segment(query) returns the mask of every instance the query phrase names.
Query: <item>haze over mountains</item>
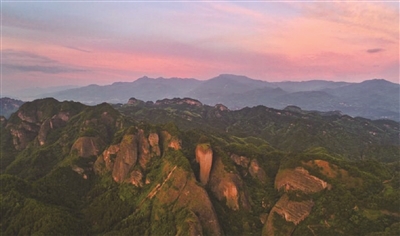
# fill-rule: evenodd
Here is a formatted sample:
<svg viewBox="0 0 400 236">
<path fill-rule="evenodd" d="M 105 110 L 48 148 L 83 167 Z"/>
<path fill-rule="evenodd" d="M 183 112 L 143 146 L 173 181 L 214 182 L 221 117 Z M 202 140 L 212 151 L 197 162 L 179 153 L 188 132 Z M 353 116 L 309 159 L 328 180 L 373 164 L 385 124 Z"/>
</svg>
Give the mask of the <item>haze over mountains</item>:
<svg viewBox="0 0 400 236">
<path fill-rule="evenodd" d="M 143 77 L 131 82 L 116 82 L 110 85 L 101 86 L 95 84 L 83 87 L 63 89 L 59 88 L 45 92 L 43 89 L 33 88 L 32 91 L 28 90 L 14 96 L 23 100 L 31 100 L 35 98 L 53 97 L 60 100 L 73 100 L 92 105 L 104 102 L 113 103 L 125 103 L 132 97 L 146 101 L 154 101 L 166 98 L 187 97 L 197 99 L 203 103 L 208 105 L 223 104 L 232 110 L 261 105 L 278 109 L 282 109 L 290 105 L 298 106 L 305 110 L 332 111 L 337 110 L 354 117 L 358 116 L 373 119 L 390 119 L 399 121 L 399 103 L 400 85 L 381 79 L 366 80 L 360 83 L 336 82 L 331 81 L 315 80 L 299 82 L 268 82 L 249 78 L 245 76 L 223 74 L 208 80 L 202 81 L 190 78 L 155 78 Z M 4 107 L 3 115 L 9 115 Z"/>
<path fill-rule="evenodd" d="M 299 106 L 304 110 L 333 111 L 337 110 L 354 117 L 359 116 L 371 119 L 390 119 L 399 121 L 399 103 L 400 85 L 381 79 L 366 80 L 360 83 L 337 82 L 317 80 L 298 82 L 268 82 L 237 75 L 222 74 L 211 79 L 204 81 L 194 79 L 168 78 L 154 78 L 143 77 L 131 82 L 117 82 L 106 86 L 92 85 L 44 94 L 36 97 L 53 97 L 60 100 L 73 100 L 92 105 L 104 102 L 115 103 L 125 103 L 132 97 L 146 101 L 154 101 L 166 98 L 187 97 L 197 99 L 205 104 L 212 105 L 221 103 L 232 109 L 262 105 L 273 108 L 282 109 L 289 105 Z"/>
</svg>

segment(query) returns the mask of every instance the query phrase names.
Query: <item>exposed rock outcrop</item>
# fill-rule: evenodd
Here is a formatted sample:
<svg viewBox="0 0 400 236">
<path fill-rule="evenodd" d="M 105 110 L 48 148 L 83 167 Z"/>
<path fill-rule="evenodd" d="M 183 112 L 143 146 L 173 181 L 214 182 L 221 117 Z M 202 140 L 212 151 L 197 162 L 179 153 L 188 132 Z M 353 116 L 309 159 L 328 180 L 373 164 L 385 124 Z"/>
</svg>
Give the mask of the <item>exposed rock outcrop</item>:
<svg viewBox="0 0 400 236">
<path fill-rule="evenodd" d="M 217 104 L 213 107 L 219 110 L 220 111 L 229 111 L 229 110 L 225 105 L 221 104 Z"/>
<path fill-rule="evenodd" d="M 132 98 L 129 99 L 127 103 L 129 105 L 142 105 L 146 102 L 143 101 L 132 97 Z"/>
<path fill-rule="evenodd" d="M 159 137 L 157 133 L 150 133 L 148 139 L 149 143 L 151 147 L 151 155 L 154 156 L 161 156 L 161 153 L 159 143 Z"/>
<path fill-rule="evenodd" d="M 16 126 L 10 127 L 10 132 L 13 137 L 13 144 L 16 150 L 23 150 L 28 144 L 30 142 L 35 138 L 39 129 L 39 127 L 33 125 L 29 125 L 29 124 L 25 122 L 21 124 Z"/>
<path fill-rule="evenodd" d="M 303 220 L 309 215 L 314 204 L 311 200 L 303 201 L 299 202 L 295 201 L 291 201 L 287 195 L 288 194 L 284 194 L 275 205 L 273 209 L 272 208 L 272 212 L 276 212 L 281 215 L 284 216 L 285 220 L 289 222 L 293 222 L 296 225 Z"/>
<path fill-rule="evenodd" d="M 265 183 L 267 180 L 267 176 L 264 170 L 260 167 L 258 162 L 257 159 L 253 159 L 250 163 L 249 170 L 250 175 L 254 178 L 257 179 L 263 183 Z"/>
<path fill-rule="evenodd" d="M 143 173 L 139 170 L 134 170 L 130 173 L 130 177 L 125 181 L 129 183 L 137 187 L 142 187 L 143 185 Z"/>
<path fill-rule="evenodd" d="M 139 129 L 136 134 L 125 134 L 119 144 L 110 145 L 107 149 L 105 149 L 101 155 L 99 155 L 94 165 L 95 172 L 98 174 L 103 174 L 108 172 L 112 172 L 113 179 L 117 182 L 127 182 L 139 187 L 143 186 L 144 171 L 151 158 L 160 156 L 161 154 L 158 133 L 150 133 L 148 137 L 146 137 L 144 130 Z M 176 139 L 171 136 L 169 136 L 170 141 Z M 135 165 L 139 163 L 140 167 L 136 169 Z"/>
<path fill-rule="evenodd" d="M 76 151 L 79 157 L 87 157 L 100 155 L 99 154 L 104 144 L 100 138 L 96 137 L 79 137 L 74 143 L 71 149 L 71 152 Z"/>
<path fill-rule="evenodd" d="M 113 176 L 114 181 L 122 183 L 127 176 L 131 167 L 135 165 L 137 161 L 138 155 L 137 137 L 134 135 L 124 135 L 124 136 L 119 146 L 119 150 L 117 154 L 113 168 L 112 176 Z"/>
<path fill-rule="evenodd" d="M 250 159 L 244 156 L 240 156 L 236 154 L 232 154 L 231 153 L 230 158 L 233 160 L 236 165 L 241 166 L 245 168 L 248 168 L 250 161 Z"/>
<path fill-rule="evenodd" d="M 193 173 L 188 172 L 180 167 L 174 167 L 170 166 L 163 170 L 171 173 L 168 185 L 163 185 L 155 196 L 155 200 L 153 209 L 158 210 L 160 208 L 156 206 L 164 206 L 175 202 L 172 211 L 175 212 L 186 208 L 191 213 L 182 224 L 188 224 L 189 232 L 182 232 L 180 227 L 177 228 L 178 232 L 178 235 L 186 234 L 193 235 L 223 235 L 213 206 L 206 191 L 196 183 Z M 155 212 L 156 216 L 159 213 Z"/>
<path fill-rule="evenodd" d="M 213 153 L 211 147 L 209 143 L 201 143 L 203 144 L 198 144 L 195 151 L 196 159 L 200 166 L 200 182 L 205 186 L 208 182 L 212 164 L 213 158 Z"/>
<path fill-rule="evenodd" d="M 138 145 L 139 163 L 142 168 L 145 169 L 147 164 L 150 160 L 151 157 L 150 152 L 150 147 L 149 143 L 148 138 L 146 138 L 143 130 L 141 128 L 138 132 L 137 137 Z"/>
<path fill-rule="evenodd" d="M 220 158 L 217 157 L 214 162 L 212 170 L 210 176 L 210 180 L 209 185 L 213 193 L 217 199 L 221 201 L 225 199 L 227 206 L 233 210 L 238 210 L 242 208 L 246 210 L 250 210 L 250 206 L 247 195 L 245 191 L 243 186 L 243 182 L 239 175 L 229 172 L 225 171 L 225 166 Z"/>
<path fill-rule="evenodd" d="M 277 214 L 285 218 L 286 221 L 294 224 L 292 229 L 281 235 L 290 235 L 295 226 L 305 219 L 310 213 L 314 204 L 312 200 L 294 201 L 290 200 L 288 194 L 284 193 L 272 209 L 264 226 L 263 231 L 263 235 L 275 235 L 275 227 L 273 224 L 275 215 Z M 277 175 L 275 181 L 275 188 L 282 189 L 286 192 L 295 190 L 300 191 L 305 194 L 315 193 L 331 187 L 328 183 L 314 176 L 309 174 L 309 172 L 302 167 L 296 167 L 298 168 L 280 170 Z"/>
<path fill-rule="evenodd" d="M 178 104 L 176 105 L 186 104 L 196 106 L 202 106 L 202 103 L 199 101 L 195 99 L 189 98 L 177 98 L 169 99 L 168 98 L 161 100 L 157 100 L 155 104 L 156 105 L 169 105 Z"/>
<path fill-rule="evenodd" d="M 180 150 L 181 148 L 181 142 L 177 137 L 173 136 L 166 131 L 162 131 L 161 133 L 163 141 L 164 141 L 164 145 L 165 145 L 169 148 L 171 148 L 175 150 Z"/>
<path fill-rule="evenodd" d="M 51 118 L 47 119 L 41 124 L 39 132 L 37 137 L 40 145 L 44 145 L 46 141 L 48 134 L 52 129 L 56 129 L 62 127 L 66 125 L 68 121 L 70 116 L 69 112 L 59 112 L 59 113 L 55 115 Z"/>
<path fill-rule="evenodd" d="M 329 184 L 322 180 L 314 176 L 310 175 L 308 171 L 301 167 L 297 167 L 296 169 L 290 169 L 280 170 L 277 175 L 275 181 L 275 187 L 278 189 L 284 188 L 285 191 L 292 190 L 299 190 L 305 193 L 313 193 L 318 192 L 330 186 Z"/>
<path fill-rule="evenodd" d="M 271 235 L 275 235 L 275 227 L 273 223 L 274 217 L 278 217 L 273 213 L 277 213 L 280 216 L 284 218 L 287 222 L 291 222 L 295 225 L 299 224 L 302 221 L 309 215 L 314 204 L 311 200 L 296 202 L 298 201 L 291 201 L 286 193 L 278 201 L 272 209 L 264 226 L 262 235 L 270 236 Z M 294 226 L 291 231 L 289 230 L 288 234 L 282 234 L 289 236 L 294 229 Z"/>
</svg>

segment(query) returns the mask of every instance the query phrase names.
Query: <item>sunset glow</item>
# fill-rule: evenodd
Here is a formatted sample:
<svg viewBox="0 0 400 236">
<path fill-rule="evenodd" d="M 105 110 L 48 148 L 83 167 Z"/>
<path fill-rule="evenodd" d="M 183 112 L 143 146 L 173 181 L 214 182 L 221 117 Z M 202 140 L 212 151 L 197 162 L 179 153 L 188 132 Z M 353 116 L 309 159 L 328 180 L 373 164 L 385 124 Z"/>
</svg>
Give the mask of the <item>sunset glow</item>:
<svg viewBox="0 0 400 236">
<path fill-rule="evenodd" d="M 232 2 L 149 2 L 24 2 L 10 1 L 2 3 L 2 91 L 18 90 L 32 86 L 43 87 L 65 85 L 110 84 L 117 81 L 133 81 L 142 76 L 194 78 L 204 80 L 225 73 L 245 75 L 254 79 L 273 81 L 291 80 L 296 81 L 318 79 L 355 82 L 376 78 L 380 78 L 399 83 L 399 2 Z"/>
</svg>

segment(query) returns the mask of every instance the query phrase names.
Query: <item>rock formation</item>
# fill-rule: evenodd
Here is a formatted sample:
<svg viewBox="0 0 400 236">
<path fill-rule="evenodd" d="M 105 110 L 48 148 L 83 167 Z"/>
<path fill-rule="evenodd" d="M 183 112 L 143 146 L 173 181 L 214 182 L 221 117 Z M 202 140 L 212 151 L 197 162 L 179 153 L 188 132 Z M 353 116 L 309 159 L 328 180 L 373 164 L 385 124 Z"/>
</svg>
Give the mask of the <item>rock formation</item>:
<svg viewBox="0 0 400 236">
<path fill-rule="evenodd" d="M 279 171 L 276 177 L 275 182 L 275 187 L 278 189 L 284 188 L 285 191 L 292 190 L 299 190 L 305 193 L 313 193 L 318 192 L 330 186 L 329 184 L 322 180 L 314 176 L 310 175 L 308 171 L 301 167 L 298 167 L 294 169 L 287 169 Z"/>
<path fill-rule="evenodd" d="M 275 188 L 282 189 L 286 192 L 293 191 L 293 190 L 300 191 L 305 194 L 310 194 L 318 192 L 331 187 L 328 183 L 314 176 L 309 174 L 309 172 L 302 167 L 296 167 L 298 168 L 280 170 L 277 175 L 275 181 Z M 290 200 L 288 194 L 284 193 L 272 209 L 264 226 L 263 231 L 263 235 L 275 235 L 274 218 L 276 213 L 282 217 L 284 217 L 287 222 L 292 222 L 295 226 L 305 219 L 310 213 L 314 204 L 312 200 L 294 201 Z M 282 235 L 290 235 L 291 231 L 284 234 Z"/>
<path fill-rule="evenodd" d="M 244 190 L 244 185 L 242 180 L 238 174 L 227 172 L 225 166 L 220 158 L 216 158 L 210 176 L 210 180 L 209 185 L 213 193 L 217 199 L 221 201 L 225 199 L 227 206 L 233 210 L 238 210 L 242 208 L 246 210 L 250 210 L 250 206 L 246 192 Z"/>
<path fill-rule="evenodd" d="M 175 150 L 180 150 L 181 148 L 181 142 L 177 137 L 173 136 L 166 131 L 162 131 L 161 133 L 164 144 L 165 145 L 169 148 L 171 148 Z"/>
<path fill-rule="evenodd" d="M 117 182 L 127 182 L 139 187 L 143 186 L 144 171 L 152 158 L 161 156 L 159 137 L 157 133 L 150 133 L 147 138 L 143 129 L 139 129 L 136 134 L 128 134 L 124 135 L 120 143 L 112 145 L 105 149 L 101 155 L 99 155 L 94 165 L 95 172 L 98 174 L 103 174 L 108 172 L 112 172 L 113 179 Z M 173 143 L 176 139 L 168 134 L 169 141 Z M 138 163 L 140 167 L 134 167 Z"/>
<path fill-rule="evenodd" d="M 267 180 L 267 176 L 264 170 L 260 167 L 258 162 L 257 159 L 253 159 L 250 163 L 249 170 L 250 175 L 254 178 L 257 179 L 263 183 L 265 183 Z"/>
<path fill-rule="evenodd" d="M 279 216 L 277 217 L 283 217 L 287 222 L 291 222 L 295 225 L 299 224 L 302 221 L 309 215 L 314 204 L 312 200 L 300 201 L 301 202 L 295 201 L 291 201 L 286 193 L 278 201 L 272 209 L 268 216 L 267 220 L 264 226 L 262 235 L 270 236 L 271 235 L 291 235 L 291 233 L 294 228 L 290 229 L 288 234 L 275 234 L 275 228 L 273 223 L 275 215 L 276 212 Z"/>
<path fill-rule="evenodd" d="M 71 149 L 71 152 L 76 151 L 79 157 L 85 157 L 95 156 L 99 155 L 101 149 L 104 144 L 98 137 L 79 137 L 74 143 Z"/>
<path fill-rule="evenodd" d="M 159 145 L 159 137 L 157 133 L 150 133 L 148 139 L 149 143 L 151 147 L 151 155 L 154 156 L 161 156 L 161 153 Z"/>
<path fill-rule="evenodd" d="M 137 187 L 142 187 L 143 185 L 143 173 L 139 170 L 134 170 L 130 173 L 130 177 L 125 181 L 129 183 Z"/>
<path fill-rule="evenodd" d="M 176 98 L 170 99 L 166 98 L 162 100 L 157 100 L 155 104 L 156 105 L 169 105 L 178 104 L 176 105 L 186 104 L 194 106 L 198 106 L 198 107 L 202 106 L 202 103 L 199 101 L 195 99 L 189 98 Z"/>
<path fill-rule="evenodd" d="M 240 156 L 236 154 L 231 154 L 230 157 L 234 162 L 236 165 L 241 166 L 245 168 L 248 168 L 250 162 L 249 158 L 242 156 Z"/>
<path fill-rule="evenodd" d="M 208 182 L 212 164 L 213 158 L 213 153 L 211 147 L 209 143 L 201 143 L 203 144 L 198 144 L 195 151 L 196 159 L 200 166 L 200 182 L 205 186 Z"/>
<path fill-rule="evenodd" d="M 148 138 L 146 138 L 143 130 L 141 128 L 138 132 L 137 137 L 138 145 L 139 163 L 143 170 L 144 169 L 145 169 L 147 164 L 150 160 L 151 157 L 150 152 L 150 146 L 148 140 Z"/>
<path fill-rule="evenodd" d="M 50 118 L 47 119 L 41 124 L 39 132 L 37 137 L 40 145 L 44 145 L 46 141 L 48 134 L 51 130 L 56 129 L 62 127 L 66 125 L 68 121 L 70 116 L 69 112 L 59 112 L 59 113 Z"/>
<path fill-rule="evenodd" d="M 113 168 L 112 174 L 114 181 L 119 182 L 119 183 L 124 181 L 128 174 L 131 167 L 135 165 L 137 161 L 138 156 L 138 152 L 137 139 L 135 135 L 124 135 L 124 136 L 119 146 L 119 150 L 116 156 L 116 157 Z"/>
<path fill-rule="evenodd" d="M 158 209 L 162 206 L 169 205 L 174 202 L 172 211 L 174 212 L 186 208 L 191 213 L 182 224 L 188 224 L 189 232 L 180 232 L 181 228 L 177 228 L 178 235 L 211 235 L 223 235 L 213 206 L 206 191 L 196 183 L 193 173 L 188 172 L 180 167 L 174 167 L 170 166 L 170 168 L 165 168 L 170 174 L 169 184 L 166 184 L 161 187 L 159 192 L 155 195 L 154 210 L 156 215 Z"/>
</svg>

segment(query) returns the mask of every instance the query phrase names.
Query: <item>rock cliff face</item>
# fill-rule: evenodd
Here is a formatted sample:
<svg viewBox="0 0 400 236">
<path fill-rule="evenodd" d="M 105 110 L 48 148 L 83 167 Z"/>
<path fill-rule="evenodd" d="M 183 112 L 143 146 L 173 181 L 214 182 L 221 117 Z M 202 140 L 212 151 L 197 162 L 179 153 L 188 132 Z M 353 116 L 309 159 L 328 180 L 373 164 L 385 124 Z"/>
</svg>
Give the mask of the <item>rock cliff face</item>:
<svg viewBox="0 0 400 236">
<path fill-rule="evenodd" d="M 161 152 L 159 144 L 159 137 L 157 133 L 150 133 L 148 138 L 149 144 L 151 147 L 151 156 L 161 156 Z"/>
<path fill-rule="evenodd" d="M 128 174 L 131 167 L 135 165 L 137 161 L 138 156 L 138 152 L 137 141 L 135 135 L 125 135 L 122 140 L 119 146 L 119 150 L 117 153 L 115 161 L 113 168 L 112 174 L 114 181 L 118 182 L 120 183 L 124 181 Z"/>
<path fill-rule="evenodd" d="M 53 130 L 65 126 L 69 120 L 70 117 L 78 113 L 83 109 L 84 105 L 71 102 L 58 102 L 57 100 L 50 98 L 46 98 L 23 104 L 18 111 L 11 116 L 7 124 L 6 129 L 9 129 L 13 137 L 13 143 L 16 150 L 24 150 L 28 143 L 36 139 L 40 145 L 45 145 L 48 134 Z"/>
<path fill-rule="evenodd" d="M 137 137 L 138 145 L 139 163 L 143 170 L 144 169 L 145 169 L 147 164 L 150 160 L 151 157 L 150 152 L 151 151 L 150 148 L 149 142 L 147 137 L 145 137 L 144 131 L 140 129 L 138 132 Z"/>
<path fill-rule="evenodd" d="M 210 144 L 206 143 L 202 143 L 204 144 L 198 144 L 195 151 L 196 159 L 200 166 L 200 182 L 205 186 L 208 182 L 210 173 L 213 160 L 213 153 Z"/>
<path fill-rule="evenodd" d="M 181 142 L 177 137 L 173 136 L 166 131 L 162 131 L 161 133 L 162 139 L 164 143 L 168 148 L 171 148 L 175 150 L 180 150 L 181 148 Z"/>
<path fill-rule="evenodd" d="M 40 145 L 44 145 L 46 141 L 46 139 L 50 130 L 56 129 L 62 127 L 66 125 L 70 117 L 70 113 L 61 111 L 59 113 L 48 119 L 47 119 L 41 124 L 39 132 L 37 137 Z"/>
<path fill-rule="evenodd" d="M 311 200 L 296 202 L 298 201 L 291 201 L 286 193 L 278 201 L 272 209 L 270 213 L 264 226 L 262 234 L 267 236 L 278 235 L 282 235 L 280 234 L 276 233 L 276 229 L 273 223 L 275 215 L 276 212 L 279 216 L 277 217 L 283 217 L 287 222 L 291 222 L 295 225 L 299 224 L 302 221 L 307 217 L 308 217 L 314 204 Z M 294 226 L 288 233 L 283 235 L 291 235 L 291 233 L 294 229 Z"/>
<path fill-rule="evenodd" d="M 250 210 L 250 206 L 246 192 L 244 190 L 244 185 L 242 180 L 238 174 L 233 173 L 225 171 L 225 165 L 223 164 L 221 159 L 217 157 L 213 165 L 213 168 L 211 172 L 209 185 L 213 193 L 217 199 L 221 201 L 225 199 L 227 206 L 233 210 L 237 210 L 241 209 Z"/>
<path fill-rule="evenodd" d="M 78 156 L 86 158 L 86 157 L 95 156 L 99 155 L 99 154 L 104 144 L 99 137 L 79 137 L 74 143 L 71 149 L 72 152 L 77 151 Z"/>
<path fill-rule="evenodd" d="M 277 175 L 275 181 L 275 188 L 282 189 L 286 192 L 296 190 L 306 194 L 310 194 L 318 192 L 331 187 L 328 183 L 314 176 L 309 174 L 309 172 L 302 167 L 296 167 L 298 168 L 280 170 Z M 284 193 L 272 209 L 264 226 L 263 231 L 263 235 L 277 235 L 275 232 L 275 228 L 273 224 L 274 218 L 276 213 L 282 217 L 288 222 L 292 222 L 295 226 L 305 219 L 310 213 L 314 204 L 312 200 L 296 201 L 289 200 L 288 194 Z M 286 234 L 283 235 L 290 235 L 291 231 Z"/>
<path fill-rule="evenodd" d="M 178 235 L 186 234 L 193 235 L 223 235 L 213 206 L 206 191 L 196 183 L 196 179 L 192 173 L 186 171 L 180 167 L 175 167 L 171 166 L 163 169 L 169 173 L 169 185 L 165 184 L 160 187 L 160 191 L 155 196 L 155 200 L 153 209 L 157 211 L 153 214 L 158 215 L 157 210 L 161 208 L 161 206 L 170 205 L 174 203 L 172 210 L 174 212 L 181 210 L 185 208 L 191 213 L 186 218 L 186 219 L 180 227 L 177 227 L 178 231 Z M 180 230 L 185 224 L 189 227 L 189 232 L 180 232 Z"/>
<path fill-rule="evenodd" d="M 250 174 L 253 178 L 257 179 L 263 183 L 265 183 L 267 179 L 267 176 L 264 170 L 260 167 L 258 162 L 257 159 L 253 159 L 250 163 L 249 170 Z"/>
<path fill-rule="evenodd" d="M 243 175 L 245 176 L 249 173 L 254 178 L 262 182 L 263 183 L 265 183 L 267 179 L 267 176 L 265 172 L 260 166 L 256 158 L 250 161 L 250 159 L 244 156 L 240 156 L 236 154 L 231 154 L 230 157 L 236 165 L 245 168 Z"/>
<path fill-rule="evenodd" d="M 101 155 L 99 155 L 94 165 L 94 169 L 97 174 L 103 174 L 111 171 L 114 181 L 119 183 L 126 182 L 130 183 L 138 187 L 143 187 L 144 170 L 146 170 L 148 164 L 152 158 L 159 157 L 161 156 L 159 133 L 152 132 L 146 137 L 144 130 L 139 129 L 136 134 L 125 134 L 119 144 L 110 145 L 109 147 L 105 149 Z M 167 132 L 163 131 L 164 135 L 169 137 L 166 146 L 174 142 L 180 145 L 178 139 L 172 136 Z"/>
<path fill-rule="evenodd" d="M 308 171 L 301 167 L 298 167 L 294 169 L 288 169 L 279 171 L 276 177 L 275 183 L 275 187 L 278 189 L 284 188 L 285 191 L 292 190 L 299 190 L 305 193 L 313 193 L 318 192 L 330 186 L 329 184 L 322 180 L 314 176 L 310 175 Z"/>
</svg>

